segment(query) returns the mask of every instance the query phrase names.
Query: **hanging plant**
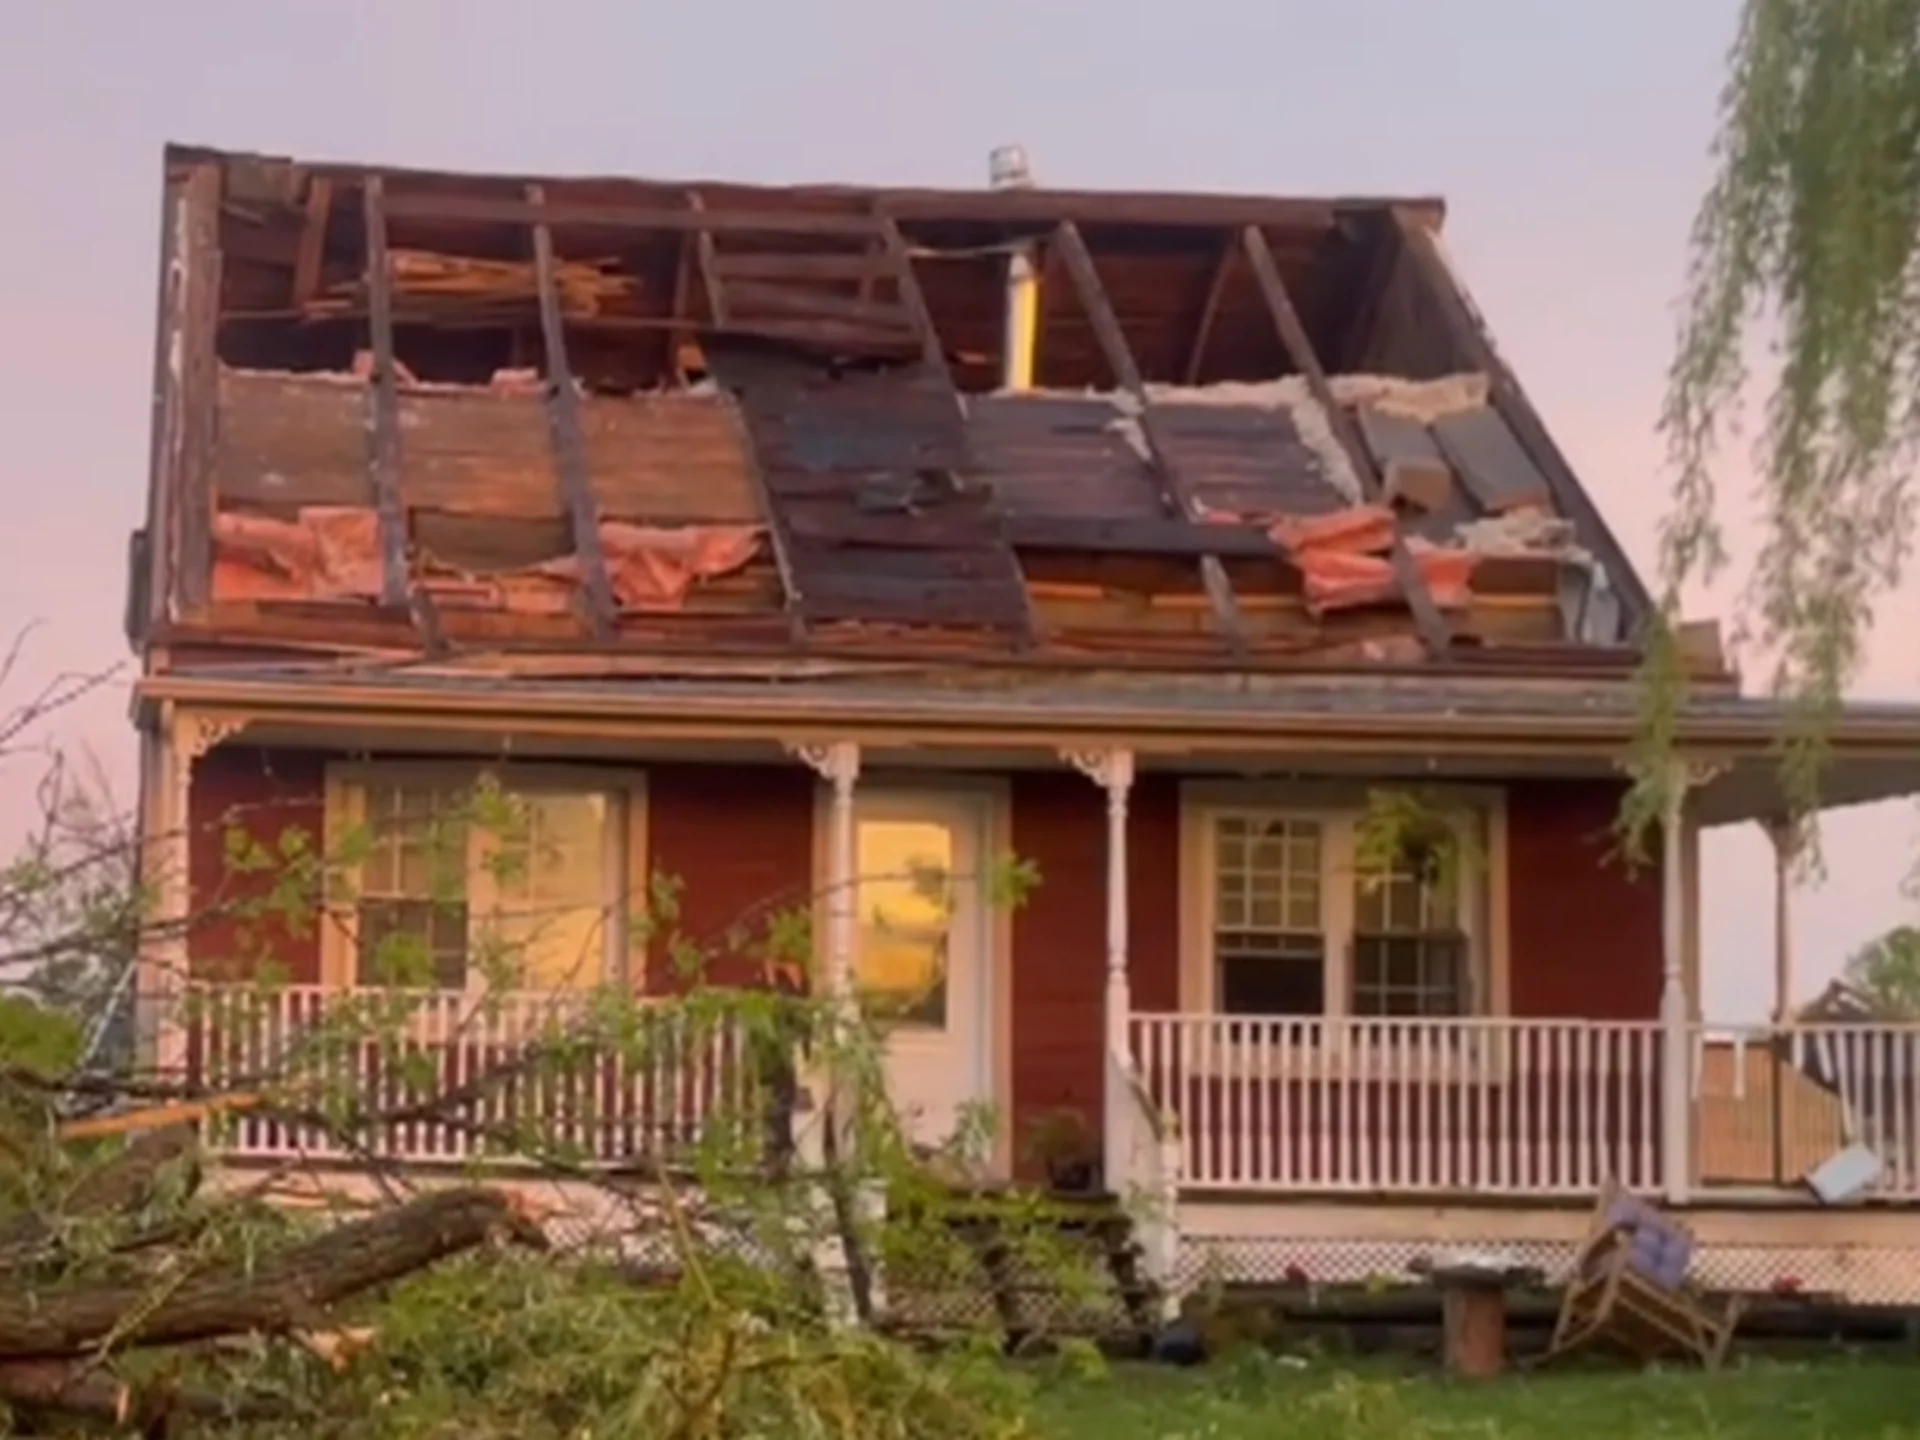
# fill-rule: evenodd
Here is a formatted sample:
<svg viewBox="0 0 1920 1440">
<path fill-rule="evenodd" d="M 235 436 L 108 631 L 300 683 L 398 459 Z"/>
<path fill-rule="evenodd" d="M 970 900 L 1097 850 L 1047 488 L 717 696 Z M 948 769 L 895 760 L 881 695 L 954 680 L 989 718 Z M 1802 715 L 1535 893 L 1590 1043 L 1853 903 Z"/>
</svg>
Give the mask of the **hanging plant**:
<svg viewBox="0 0 1920 1440">
<path fill-rule="evenodd" d="M 1469 828 L 1459 823 L 1457 804 L 1418 789 L 1371 789 L 1356 829 L 1356 862 L 1363 883 L 1373 888 L 1391 873 L 1411 874 L 1423 883 L 1438 889 L 1454 888 L 1468 866 L 1479 863 Z"/>
</svg>

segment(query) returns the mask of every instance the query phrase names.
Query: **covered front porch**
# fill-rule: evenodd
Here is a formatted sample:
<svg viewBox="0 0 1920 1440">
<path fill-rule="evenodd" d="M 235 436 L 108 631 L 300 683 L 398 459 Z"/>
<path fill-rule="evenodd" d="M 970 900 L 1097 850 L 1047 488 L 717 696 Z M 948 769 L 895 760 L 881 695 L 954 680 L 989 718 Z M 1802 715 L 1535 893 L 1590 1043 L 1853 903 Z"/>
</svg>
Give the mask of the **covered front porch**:
<svg viewBox="0 0 1920 1440">
<path fill-rule="evenodd" d="M 862 985 L 864 826 L 934 827 L 953 841 L 952 861 L 1009 853 L 1039 860 L 1039 892 L 1012 914 L 978 908 L 946 935 L 948 1005 L 919 1034 L 916 1106 L 951 1119 L 943 1063 L 999 1116 L 989 1169 L 1031 1172 L 1024 1133 L 1053 1110 L 1077 1110 L 1090 1125 L 1105 1189 L 1151 1200 L 1163 1274 L 1219 1220 L 1274 1230 L 1295 1207 L 1575 1207 L 1608 1177 L 1680 1205 L 1810 1204 L 1804 1175 L 1838 1151 L 1862 1144 L 1880 1160 L 1865 1192 L 1884 1205 L 1920 1200 L 1914 1133 L 1920 1036 L 1904 1025 L 1801 1025 L 1787 1013 L 1792 956 L 1774 955 L 1780 1015 L 1767 1025 L 1727 1032 L 1699 1015 L 1698 834 L 1707 826 L 1768 821 L 1780 812 L 1771 747 L 1777 716 L 1731 705 L 1693 728 L 1648 866 L 1630 876 L 1607 855 L 1629 713 L 1575 711 L 1517 689 L 1356 712 L 1277 688 L 1169 712 L 1136 687 L 1082 706 L 1007 706 L 1007 714 L 920 715 L 920 691 L 851 703 L 845 686 L 763 713 L 766 691 L 723 701 L 683 685 L 644 706 L 628 694 L 590 715 L 573 693 L 541 715 L 525 696 L 449 699 L 427 686 L 317 702 L 272 688 L 241 699 L 181 689 L 160 726 L 154 833 L 187 833 L 197 772 L 230 746 L 281 758 L 354 749 L 354 774 L 422 755 L 576 769 L 621 807 L 626 873 L 673 872 L 720 919 L 774 888 L 818 898 L 819 987 L 850 996 Z M 567 1128 L 584 1163 L 619 1165 L 652 1138 L 689 1134 L 748 1082 L 736 1037 L 705 1033 L 643 1073 L 584 1065 L 563 1090 L 508 1086 L 489 1092 L 490 1121 L 545 1120 Z M 1352 798 L 1380 785 L 1416 787 L 1467 799 L 1486 864 L 1442 906 L 1423 894 L 1414 920 L 1371 915 L 1352 875 L 1360 844 Z M 163 932 L 149 977 L 164 1053 L 215 1088 L 355 990 L 351 973 L 327 962 L 250 1002 L 244 1021 L 187 1020 L 186 996 L 211 982 L 187 962 L 185 935 Z M 479 1031 L 470 995 L 424 991 L 408 1040 L 440 1083 L 481 1073 L 574 1003 L 563 994 L 495 995 Z M 1828 790 L 1837 804 L 1915 789 L 1913 716 L 1843 728 Z M 417 1114 L 375 1137 L 383 1156 L 426 1163 L 473 1160 L 472 1126 Z M 222 1138 L 238 1158 L 313 1156 L 318 1140 L 295 1124 L 238 1116 Z M 341 1059 L 370 1091 L 405 1086 L 369 1054 Z M 184 858 L 156 886 L 187 914 Z M 1302 874 L 1314 876 L 1312 919 L 1291 917 Z M 337 783 L 316 779 L 309 805 L 324 814 Z M 649 991 L 652 971 L 608 969 Z"/>
</svg>

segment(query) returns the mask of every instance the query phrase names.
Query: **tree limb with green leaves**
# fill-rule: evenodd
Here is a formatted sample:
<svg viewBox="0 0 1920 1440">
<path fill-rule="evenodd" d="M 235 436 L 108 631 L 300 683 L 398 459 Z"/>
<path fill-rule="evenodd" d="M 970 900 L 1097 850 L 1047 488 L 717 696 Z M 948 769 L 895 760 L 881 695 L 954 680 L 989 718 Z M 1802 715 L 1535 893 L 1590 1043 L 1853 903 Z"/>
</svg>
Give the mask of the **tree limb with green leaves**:
<svg viewBox="0 0 1920 1440">
<path fill-rule="evenodd" d="M 1661 532 L 1659 570 L 1667 624 L 1655 627 L 1648 660 L 1642 774 L 1627 819 L 1637 831 L 1659 815 L 1684 687 L 1673 627 L 1684 588 L 1715 579 L 1729 561 L 1716 468 L 1746 432 L 1746 402 L 1756 389 L 1765 398 L 1751 446 L 1761 506 L 1761 540 L 1746 587 L 1739 633 L 1769 659 L 1769 686 L 1793 719 L 1783 754 L 1783 781 L 1796 818 L 1815 811 L 1826 735 L 1863 660 L 1876 606 L 1901 581 L 1916 521 L 1911 473 L 1920 429 L 1920 0 L 1746 0 L 1720 101 L 1714 179 L 1695 220 L 1678 343 L 1661 424 L 1675 472 L 1675 506 Z M 1778 360 L 1756 374 L 1754 356 L 1770 351 Z"/>
</svg>

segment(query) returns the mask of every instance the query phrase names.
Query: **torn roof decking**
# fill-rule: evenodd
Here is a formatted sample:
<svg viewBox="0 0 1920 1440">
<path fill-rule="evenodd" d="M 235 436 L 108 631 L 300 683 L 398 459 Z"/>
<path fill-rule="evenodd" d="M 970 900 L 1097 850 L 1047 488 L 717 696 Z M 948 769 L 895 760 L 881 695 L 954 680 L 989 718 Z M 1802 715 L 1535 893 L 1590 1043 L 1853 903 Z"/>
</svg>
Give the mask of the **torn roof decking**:
<svg viewBox="0 0 1920 1440">
<path fill-rule="evenodd" d="M 1159 564 L 1157 588 L 1206 553 L 1219 556 L 1244 604 L 1299 595 L 1299 578 L 1265 528 L 1237 517 L 1334 517 L 1351 508 L 1350 481 L 1328 475 L 1325 446 L 1301 435 L 1298 382 L 1154 393 L 1162 435 L 1208 518 L 1168 516 L 1135 437 L 1132 408 L 1115 395 L 1031 393 L 968 397 L 956 412 L 940 387 L 906 370 L 807 385 L 813 369 L 776 353 L 721 360 L 743 393 L 580 397 L 580 424 L 592 501 L 606 529 L 700 539 L 781 531 L 797 573 L 778 576 L 772 546 L 736 551 L 733 568 L 701 575 L 690 561 L 687 591 L 622 611 L 621 633 L 629 638 L 733 634 L 754 615 L 770 622 L 790 605 L 813 620 L 880 622 L 868 641 L 883 645 L 886 623 L 985 627 L 1002 635 L 988 650 L 1027 642 L 1028 596 L 1057 594 L 1102 565 Z M 580 645 L 588 636 L 569 616 L 575 587 L 553 571 L 573 545 L 539 389 L 517 379 L 492 387 L 400 386 L 401 498 L 427 591 L 443 598 L 443 625 L 481 639 L 509 634 L 509 609 L 547 617 L 525 633 Z M 356 542 L 346 526 L 365 493 L 364 385 L 350 378 L 226 372 L 214 477 L 223 530 L 213 592 L 217 602 L 258 601 L 263 621 L 311 593 L 248 569 L 238 525 L 245 516 L 334 527 L 334 549 L 346 554 Z M 1550 591 L 1560 560 L 1512 554 L 1484 559 L 1477 583 L 1491 596 Z M 1402 522 L 1441 541 L 1460 526 L 1499 520 L 1456 483 L 1447 507 Z M 1139 641 L 1195 655 L 1214 644 L 1211 625 Z M 1366 406 L 1400 436 L 1429 433 L 1426 424 Z M 1471 407 L 1473 385 L 1409 390 Z M 367 553 L 358 600 L 369 603 L 379 569 Z M 1378 390 L 1381 382 L 1335 377 L 1336 389 Z M 354 603 L 352 571 L 341 572 L 336 601 Z M 1061 623 L 1055 652 L 1072 651 L 1072 623 Z M 782 627 L 769 623 L 752 632 L 778 639 Z"/>
<path fill-rule="evenodd" d="M 1325 516 L 1355 502 L 1355 470 L 1393 495 L 1396 476 L 1411 477 L 1397 533 L 1445 546 L 1467 525 L 1515 508 L 1572 517 L 1570 541 L 1631 601 L 1639 587 L 1558 458 L 1522 441 L 1511 394 L 1415 422 L 1359 404 L 1341 436 L 1261 388 L 1294 371 L 1302 347 L 1324 373 L 1356 360 L 1389 375 L 1448 374 L 1457 356 L 1490 354 L 1438 321 L 1430 270 L 1409 257 L 1438 208 L 1418 202 L 1287 201 L 1052 193 L 796 190 L 435 176 L 322 167 L 174 152 L 174 194 L 206 195 L 209 166 L 220 180 L 214 374 L 178 407 L 199 413 L 214 558 L 197 563 L 190 492 L 161 516 L 167 567 L 213 566 L 208 634 L 249 586 L 248 640 L 318 609 L 284 562 L 339 561 L 360 522 L 314 508 L 377 506 L 381 391 L 339 371 L 365 362 L 370 282 L 361 215 L 385 222 L 399 496 L 415 579 L 460 644 L 525 639 L 524 614 L 544 612 L 541 642 L 564 646 L 715 633 L 755 644 L 789 643 L 811 624 L 877 649 L 918 627 L 959 627 L 1071 660 L 1081 636 L 1059 602 L 1094 556 L 1218 566 L 1258 604 L 1290 605 L 1300 589 L 1264 518 Z M 1040 244 L 1042 394 L 980 394 L 998 368 L 1007 237 Z M 1097 310 L 1109 308 L 1137 388 L 1131 396 L 1060 394 L 1058 381 L 1110 384 L 1115 334 L 1095 335 Z M 1555 560 L 1508 555 L 1485 567 L 1492 591 L 1539 593 Z M 691 356 L 738 398 L 618 392 L 678 375 Z M 1197 656 L 1220 638 L 1219 616 L 1187 635 L 1141 635 L 1142 649 Z M 1092 303 L 1052 257 L 1077 231 L 1098 275 Z M 1276 336 L 1271 293 L 1247 258 L 1266 251 L 1300 334 Z M 352 560 L 323 574 L 338 603 L 363 599 Z M 1400 622 L 1323 623 L 1327 642 L 1407 628 Z M 1315 648 L 1269 626 L 1256 638 L 1270 656 Z M 540 385 L 542 351 L 558 343 L 558 374 L 578 384 Z M 625 583 L 595 601 L 596 576 L 617 567 Z M 172 617 L 194 630 L 194 602 Z M 1607 651 L 1620 631 L 1589 633 Z"/>
</svg>

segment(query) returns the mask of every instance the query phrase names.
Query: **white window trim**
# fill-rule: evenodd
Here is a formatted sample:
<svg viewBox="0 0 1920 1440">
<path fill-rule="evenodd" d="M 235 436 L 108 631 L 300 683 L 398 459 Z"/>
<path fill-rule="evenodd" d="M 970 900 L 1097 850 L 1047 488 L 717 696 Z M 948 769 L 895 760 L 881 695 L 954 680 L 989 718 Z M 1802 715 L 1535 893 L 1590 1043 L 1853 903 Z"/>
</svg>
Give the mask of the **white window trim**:
<svg viewBox="0 0 1920 1440">
<path fill-rule="evenodd" d="M 612 979 L 640 990 L 646 982 L 647 948 L 632 941 L 629 921 L 648 896 L 647 797 L 644 772 L 625 768 L 547 763 L 496 763 L 407 759 L 329 763 L 326 769 L 324 811 L 325 853 L 332 856 L 360 823 L 358 799 L 368 785 L 402 783 L 473 785 L 490 775 L 504 783 L 604 791 L 615 801 L 603 843 L 612 851 L 604 870 L 616 880 L 606 897 Z M 347 896 L 328 897 L 323 904 L 320 943 L 321 984 L 329 990 L 353 990 L 357 945 L 357 909 Z M 485 977 L 470 971 L 466 994 L 477 1000 L 485 991 Z"/>
<path fill-rule="evenodd" d="M 1362 1058 L 1350 1052 L 1339 1026 L 1310 1037 L 1297 1033 L 1315 1024 L 1312 1017 L 1268 1020 L 1218 1016 L 1213 942 L 1216 889 L 1213 822 L 1221 813 L 1282 814 L 1317 820 L 1329 827 L 1323 854 L 1323 925 L 1327 938 L 1327 1003 L 1322 1022 L 1347 1016 L 1350 1004 L 1350 943 L 1353 920 L 1353 888 L 1338 867 L 1351 863 L 1353 830 L 1365 808 L 1368 791 L 1391 787 L 1391 781 L 1306 780 L 1275 782 L 1185 781 L 1181 793 L 1179 987 L 1181 1014 L 1272 1027 L 1273 1039 L 1218 1039 L 1185 1058 L 1196 1069 L 1220 1075 L 1309 1078 L 1330 1073 L 1348 1074 Z M 1510 1016 L 1509 849 L 1506 791 L 1502 787 L 1421 783 L 1421 791 L 1442 803 L 1481 815 L 1484 823 L 1484 884 L 1461 918 L 1478 958 L 1484 989 L 1478 1018 L 1500 1021 Z M 1487 1042 L 1454 1050 L 1409 1054 L 1403 1063 L 1374 1051 L 1366 1068 L 1405 1080 L 1492 1079 L 1508 1046 Z M 1500 1033 L 1505 1027 L 1493 1024 L 1480 1033 Z"/>
</svg>

